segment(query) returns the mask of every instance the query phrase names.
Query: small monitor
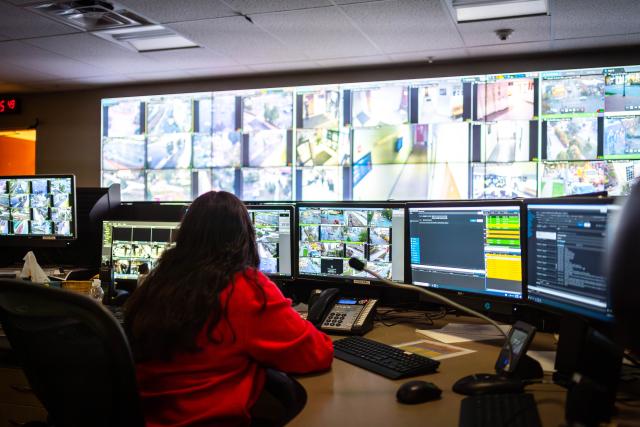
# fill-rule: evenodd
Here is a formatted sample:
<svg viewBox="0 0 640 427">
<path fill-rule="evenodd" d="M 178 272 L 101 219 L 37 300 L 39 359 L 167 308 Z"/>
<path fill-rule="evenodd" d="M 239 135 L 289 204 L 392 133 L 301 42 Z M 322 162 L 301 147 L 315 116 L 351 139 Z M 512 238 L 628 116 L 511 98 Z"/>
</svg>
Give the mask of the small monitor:
<svg viewBox="0 0 640 427">
<path fill-rule="evenodd" d="M 477 296 L 513 300 L 523 298 L 523 259 L 521 216 L 522 204 L 516 201 L 487 201 L 485 202 L 441 202 L 414 204 L 408 204 L 408 234 L 409 257 L 411 264 L 412 284 L 461 295 Z"/>
<path fill-rule="evenodd" d="M 367 266 L 385 278 L 400 282 L 404 281 L 404 210 L 402 204 L 380 203 L 376 204 L 366 203 L 300 203 L 297 209 L 298 237 L 298 275 L 310 279 L 338 281 L 345 281 L 349 283 L 369 284 L 373 277 L 367 273 L 354 271 L 348 264 L 350 257 L 356 257 L 367 262 Z"/>
<path fill-rule="evenodd" d="M 293 265 L 293 236 L 292 229 L 293 207 L 289 205 L 280 206 L 270 205 L 246 205 L 255 228 L 257 245 L 260 258 L 259 270 L 273 278 L 280 277 L 292 277 Z"/>
<path fill-rule="evenodd" d="M 76 239 L 76 220 L 75 177 L 71 175 L 34 175 L 30 176 L 0 176 L 0 244 L 17 244 L 22 241 L 32 243 L 38 240 L 54 244 L 58 242 L 65 242 Z"/>
<path fill-rule="evenodd" d="M 527 203 L 528 241 L 528 301 L 561 313 L 568 312 L 603 321 L 613 321 L 613 316 L 610 303 L 610 294 L 606 279 L 605 264 L 605 251 L 607 243 L 607 229 L 612 217 L 620 208 L 609 198 L 572 198 L 564 199 L 537 200 Z"/>
</svg>

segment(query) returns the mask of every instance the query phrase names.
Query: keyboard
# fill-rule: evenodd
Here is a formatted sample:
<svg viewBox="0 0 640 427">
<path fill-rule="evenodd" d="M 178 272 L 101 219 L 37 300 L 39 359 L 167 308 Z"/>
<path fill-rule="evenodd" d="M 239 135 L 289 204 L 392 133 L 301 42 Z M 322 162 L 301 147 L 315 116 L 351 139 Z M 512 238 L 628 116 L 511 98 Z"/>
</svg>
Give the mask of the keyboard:
<svg viewBox="0 0 640 427">
<path fill-rule="evenodd" d="M 524 394 L 510 394 L 480 395 L 468 397 L 461 402 L 459 427 L 493 427 L 497 426 L 522 427 L 541 427 L 541 423 L 536 403 L 532 394 Z"/>
<path fill-rule="evenodd" d="M 432 373 L 436 371 L 440 363 L 429 358 L 415 354 L 381 343 L 358 336 L 354 336 L 334 341 L 334 356 L 339 359 L 391 379 L 396 379 Z"/>
<path fill-rule="evenodd" d="M 124 310 L 122 306 L 105 305 L 104 307 L 108 309 L 111 313 L 121 325 L 124 323 Z"/>
</svg>

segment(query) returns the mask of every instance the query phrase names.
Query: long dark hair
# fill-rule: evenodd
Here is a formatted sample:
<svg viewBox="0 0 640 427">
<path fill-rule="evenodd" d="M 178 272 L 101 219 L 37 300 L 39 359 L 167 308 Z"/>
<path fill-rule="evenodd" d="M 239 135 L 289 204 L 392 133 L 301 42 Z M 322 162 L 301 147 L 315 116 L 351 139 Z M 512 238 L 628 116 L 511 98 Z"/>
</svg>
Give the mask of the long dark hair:
<svg viewBox="0 0 640 427">
<path fill-rule="evenodd" d="M 259 257 L 255 240 L 255 232 L 246 207 L 238 198 L 229 193 L 212 191 L 202 195 L 193 202 L 182 220 L 174 247 L 167 249 L 162 255 L 157 265 L 141 285 L 129 299 L 125 307 L 125 327 L 131 343 L 133 354 L 137 361 L 156 359 L 169 360 L 175 353 L 199 351 L 195 340 L 206 324 L 209 340 L 216 342 L 211 332 L 226 314 L 219 297 L 222 290 L 232 285 L 235 275 L 239 273 L 254 277 L 259 264 Z"/>
</svg>

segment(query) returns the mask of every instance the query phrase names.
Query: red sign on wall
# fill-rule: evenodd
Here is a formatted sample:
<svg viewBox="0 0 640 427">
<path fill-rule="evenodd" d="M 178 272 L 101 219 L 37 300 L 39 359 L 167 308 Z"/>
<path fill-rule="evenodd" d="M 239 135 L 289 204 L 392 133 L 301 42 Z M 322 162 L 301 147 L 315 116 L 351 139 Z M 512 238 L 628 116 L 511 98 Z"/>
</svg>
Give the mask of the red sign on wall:
<svg viewBox="0 0 640 427">
<path fill-rule="evenodd" d="M 6 96 L 0 96 L 0 115 L 9 114 L 20 113 L 20 109 L 21 105 L 20 99 L 14 96 L 4 95 Z"/>
</svg>

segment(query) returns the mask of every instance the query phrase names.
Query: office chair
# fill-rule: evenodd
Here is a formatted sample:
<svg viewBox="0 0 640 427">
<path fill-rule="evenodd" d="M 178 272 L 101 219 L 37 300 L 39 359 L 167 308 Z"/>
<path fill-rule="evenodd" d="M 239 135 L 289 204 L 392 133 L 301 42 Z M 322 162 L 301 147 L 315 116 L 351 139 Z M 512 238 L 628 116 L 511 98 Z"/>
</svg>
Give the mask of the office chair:
<svg viewBox="0 0 640 427">
<path fill-rule="evenodd" d="M 140 405 L 134 366 L 129 346 L 123 331 L 115 319 L 101 306 L 85 296 L 24 281 L 0 279 L 0 322 L 34 392 L 49 413 L 49 426 L 62 427 L 144 427 L 145 423 Z"/>
<path fill-rule="evenodd" d="M 267 369 L 264 390 L 257 402 L 251 411 L 252 420 L 251 427 L 279 427 L 285 425 L 301 412 L 306 404 L 307 398 L 307 394 L 305 389 L 300 383 L 283 372 L 272 369 Z"/>
</svg>

